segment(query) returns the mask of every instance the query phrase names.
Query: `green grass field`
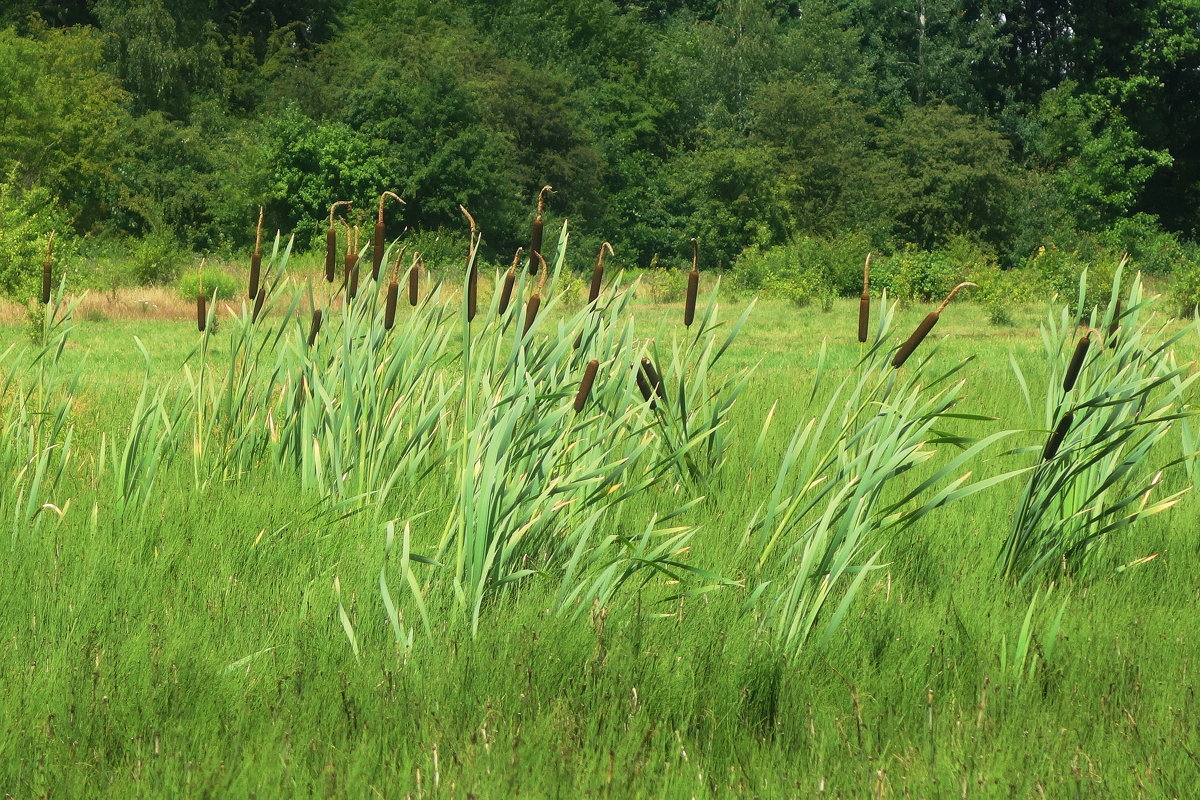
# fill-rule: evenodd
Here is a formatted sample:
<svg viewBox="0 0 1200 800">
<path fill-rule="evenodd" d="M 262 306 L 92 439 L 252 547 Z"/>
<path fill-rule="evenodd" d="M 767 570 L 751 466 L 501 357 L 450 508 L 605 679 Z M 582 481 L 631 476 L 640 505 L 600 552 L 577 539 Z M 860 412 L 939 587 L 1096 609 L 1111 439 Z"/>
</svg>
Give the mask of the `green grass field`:
<svg viewBox="0 0 1200 800">
<path fill-rule="evenodd" d="M 56 370 L 79 379 L 70 413 L 72 455 L 58 484 L 29 505 L 11 482 L 2 504 L 6 556 L 0 566 L 0 793 L 7 797 L 729 797 L 1192 797 L 1200 774 L 1199 496 L 1113 532 L 1083 571 L 1017 584 L 996 566 L 1029 472 L 933 511 L 910 526 L 880 530 L 853 558 L 875 566 L 833 582 L 839 592 L 861 578 L 849 605 L 818 608 L 815 632 L 841 613 L 841 624 L 792 648 L 774 637 L 768 600 L 799 555 L 778 547 L 764 569 L 746 540 L 752 517 L 767 499 L 793 431 L 830 404 L 837 381 L 857 375 L 864 349 L 855 338 L 856 301 L 838 301 L 829 313 L 761 300 L 714 371 L 726 376 L 751 370 L 722 430 L 728 447 L 722 468 L 686 481 L 671 475 L 626 499 L 595 526 L 616 551 L 632 547 L 652 516 L 685 507 L 668 525 L 696 529 L 654 567 L 639 568 L 618 590 L 564 603 L 562 568 L 549 543 L 523 551 L 510 582 L 491 585 L 476 607 L 441 577 L 450 565 L 398 564 L 386 530 L 411 525 L 413 551 L 431 559 L 469 501 L 457 494 L 465 463 L 485 482 L 468 440 L 406 468 L 386 499 L 363 499 L 331 478 L 268 465 L 268 450 L 244 457 L 236 471 L 214 456 L 235 433 L 198 406 L 183 411 L 174 451 L 129 456 L 163 464 L 145 495 L 130 501 L 114 489 L 147 364 L 135 341 L 149 351 L 149 389 L 189 396 L 183 363 L 201 340 L 194 321 L 76 322 Z M 990 327 L 978 306 L 955 302 L 918 353 L 936 352 L 924 375 L 969 358 L 956 411 L 997 420 L 947 419 L 950 431 L 979 438 L 1004 429 L 1018 430 L 953 473 L 977 480 L 1037 464 L 1047 426 L 1043 410 L 1049 367 L 1037 329 L 1046 308 L 1019 309 L 1016 327 Z M 483 419 L 478 397 L 453 389 L 460 360 L 430 366 L 442 379 L 412 377 L 424 397 L 447 394 L 445 419 Z M 630 305 L 638 342 L 682 340 L 681 303 Z M 204 356 L 218 386 L 242 329 L 230 319 L 186 365 L 194 379 Z M 889 483 L 882 496 L 897 498 L 953 458 L 956 448 L 943 443 L 935 456 Z M 570 404 L 580 371 L 572 367 L 555 387 L 532 388 L 542 414 Z M 29 376 L 34 398 L 62 395 L 51 383 L 40 396 L 27 354 L 12 353 L 0 376 Z M 930 308 L 901 309 L 886 336 L 888 350 L 901 342 Z M 1151 462 L 1179 458 L 1182 436 L 1175 428 L 1155 446 Z M 553 308 L 535 336 L 549 343 L 570 313 Z M 0 329 L 0 346 L 29 350 L 23 327 Z M 40 424 L 37 408 L 5 434 L 14 443 Z M 1187 488 L 1186 471 L 1168 472 L 1155 496 Z M 1174 348 L 1180 363 L 1194 358 L 1200 339 L 1191 331 Z M 421 585 L 429 623 L 424 629 L 405 575 Z M 285 424 L 249 409 L 240 418 L 264 429 Z M 298 343 L 310 324 L 303 314 L 282 327 Z M 1010 353 L 1031 386 L 1031 411 L 1013 374 Z M 556 504 L 547 510 L 585 524 L 585 514 Z M 444 326 L 453 348 L 462 325 L 453 314 Z M 403 303 L 395 337 L 414 315 Z M 746 304 L 719 309 L 731 324 Z M 268 354 L 286 347 L 257 340 Z"/>
</svg>

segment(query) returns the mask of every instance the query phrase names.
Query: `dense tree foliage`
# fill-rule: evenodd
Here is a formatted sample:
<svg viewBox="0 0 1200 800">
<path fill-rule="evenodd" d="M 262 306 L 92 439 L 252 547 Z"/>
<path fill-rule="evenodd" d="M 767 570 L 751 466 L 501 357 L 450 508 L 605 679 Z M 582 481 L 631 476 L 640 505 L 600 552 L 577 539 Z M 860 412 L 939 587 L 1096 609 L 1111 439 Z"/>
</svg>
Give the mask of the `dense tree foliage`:
<svg viewBox="0 0 1200 800">
<path fill-rule="evenodd" d="M 13 0 L 0 11 L 0 174 L 9 218 L 17 204 L 48 196 L 75 234 L 96 237 L 158 235 L 204 252 L 245 246 L 257 205 L 266 205 L 271 225 L 301 231 L 308 244 L 332 200 L 351 199 L 364 215 L 384 188 L 401 192 L 409 204 L 393 212 L 412 229 L 459 225 L 458 203 L 475 211 L 494 255 L 521 243 L 539 186 L 552 183 L 551 216 L 572 216 L 583 239 L 609 238 L 629 263 L 680 259 L 692 234 L 702 238 L 708 259 L 729 264 L 748 248 L 763 249 L 817 237 L 853 237 L 886 252 L 967 240 L 1006 263 L 1021 263 L 1037 249 L 1089 236 L 1130 239 L 1127 231 L 1195 237 L 1200 218 L 1200 5 L 1194 0 L 1151 0 L 1136 4 L 959 0 L 464 0 L 248 0 Z"/>
</svg>

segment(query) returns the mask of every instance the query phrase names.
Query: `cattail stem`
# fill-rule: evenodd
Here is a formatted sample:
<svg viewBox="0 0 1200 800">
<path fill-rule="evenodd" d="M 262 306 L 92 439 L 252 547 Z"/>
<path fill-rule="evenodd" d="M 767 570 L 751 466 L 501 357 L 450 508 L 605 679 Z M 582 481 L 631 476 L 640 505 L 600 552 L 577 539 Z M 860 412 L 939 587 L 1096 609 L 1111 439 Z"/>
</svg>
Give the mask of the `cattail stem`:
<svg viewBox="0 0 1200 800">
<path fill-rule="evenodd" d="M 927 315 L 910 337 L 900 347 L 893 358 L 892 365 L 896 369 L 902 366 L 926 337 L 937 323 L 942 313 L 959 290 L 967 286 L 975 286 L 976 284 L 969 282 L 963 282 L 954 288 L 936 310 Z"/>
<path fill-rule="evenodd" d="M 1057 454 L 1061 445 L 1073 422 L 1073 413 L 1067 413 L 1060 420 L 1058 424 L 1048 439 L 1043 452 L 1043 462 L 1053 459 Z"/>
<path fill-rule="evenodd" d="M 329 216 L 329 226 L 327 231 L 326 242 L 325 274 L 327 282 L 333 283 L 336 276 L 336 256 L 337 246 L 336 242 L 335 217 L 336 209 L 342 206 L 351 207 L 351 201 L 337 201 L 331 206 Z"/>
<path fill-rule="evenodd" d="M 599 364 L 598 360 L 592 359 L 587 365 L 577 393 L 574 400 L 573 408 L 576 413 L 580 413 L 585 406 L 589 397 L 597 372 Z"/>
<path fill-rule="evenodd" d="M 868 252 L 864 265 L 863 286 L 860 298 L 860 304 L 858 324 L 858 341 L 863 344 L 868 340 L 869 330 L 870 305 L 869 284 L 870 267 L 872 254 Z"/>
<path fill-rule="evenodd" d="M 688 276 L 687 292 L 685 298 L 684 321 L 685 327 L 689 327 L 694 321 L 699 282 L 698 263 L 698 242 L 694 236 L 691 240 L 693 253 L 692 268 Z"/>
<path fill-rule="evenodd" d="M 312 313 L 312 318 L 307 341 L 307 346 L 311 349 L 314 345 L 321 328 L 323 313 L 321 309 L 314 309 Z"/>
<path fill-rule="evenodd" d="M 357 225 L 351 230 L 347 224 L 347 248 L 344 258 L 344 268 L 345 274 L 344 281 L 348 300 L 354 300 L 357 294 L 358 280 L 358 270 L 357 266 L 358 258 L 358 244 L 359 230 Z"/>
<path fill-rule="evenodd" d="M 1078 342 L 1073 353 L 1064 377 L 1063 388 L 1064 393 L 1071 391 L 1075 384 L 1079 375 L 1090 345 L 1091 330 L 1089 330 Z"/>
<path fill-rule="evenodd" d="M 386 198 L 391 197 L 404 205 L 405 201 L 393 192 L 385 191 L 380 196 L 378 204 L 378 212 L 374 232 L 372 259 L 372 280 L 378 282 L 381 267 L 386 247 L 386 236 L 384 218 L 384 205 Z"/>
<path fill-rule="evenodd" d="M 545 185 L 539 192 L 535 219 L 532 226 L 529 250 L 529 260 L 528 269 L 530 275 L 534 275 L 539 267 L 535 255 L 541 253 L 543 238 L 545 195 L 553 190 L 550 185 Z"/>
<path fill-rule="evenodd" d="M 43 262 L 42 271 L 41 304 L 50 304 L 52 292 L 52 252 L 55 232 L 51 231 L 48 240 L 45 258 Z"/>
</svg>

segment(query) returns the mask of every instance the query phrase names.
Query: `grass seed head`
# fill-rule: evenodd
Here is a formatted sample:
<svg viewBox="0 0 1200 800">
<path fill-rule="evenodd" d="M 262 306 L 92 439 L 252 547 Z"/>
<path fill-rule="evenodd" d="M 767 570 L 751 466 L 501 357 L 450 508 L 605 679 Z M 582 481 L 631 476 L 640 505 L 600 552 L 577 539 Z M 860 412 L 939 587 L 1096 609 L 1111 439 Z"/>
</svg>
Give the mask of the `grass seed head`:
<svg viewBox="0 0 1200 800">
<path fill-rule="evenodd" d="M 592 359 L 587 365 L 577 393 L 574 400 L 573 408 L 576 413 L 580 413 L 585 406 L 589 397 L 597 372 L 599 364 L 598 360 Z"/>
</svg>

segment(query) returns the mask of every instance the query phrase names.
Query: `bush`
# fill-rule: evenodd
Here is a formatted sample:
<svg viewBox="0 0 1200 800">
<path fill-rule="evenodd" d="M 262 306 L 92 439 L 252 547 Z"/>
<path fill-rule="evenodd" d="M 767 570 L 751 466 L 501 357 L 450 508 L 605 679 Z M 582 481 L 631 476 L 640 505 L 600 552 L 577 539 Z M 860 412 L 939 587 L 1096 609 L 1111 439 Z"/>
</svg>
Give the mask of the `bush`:
<svg viewBox="0 0 1200 800">
<path fill-rule="evenodd" d="M 1176 270 L 1173 279 L 1171 287 L 1171 296 L 1181 317 L 1189 317 L 1195 314 L 1200 303 L 1200 261 L 1192 260 Z"/>
<path fill-rule="evenodd" d="M 1139 213 L 1130 217 L 1119 219 L 1099 236 L 1102 244 L 1113 253 L 1129 252 L 1132 267 L 1146 274 L 1165 277 L 1171 275 L 1188 264 L 1196 247 L 1182 242 L 1174 234 L 1163 231 L 1155 218 L 1147 214 Z"/>
<path fill-rule="evenodd" d="M 762 292 L 789 300 L 801 307 L 817 302 L 827 311 L 838 293 L 833 274 L 838 265 L 835 247 L 814 239 L 806 238 L 794 243 L 763 250 L 752 248 L 745 251 L 736 259 L 733 268 L 733 278 L 737 288 Z M 858 284 L 861 290 L 861 264 L 860 260 Z"/>
<path fill-rule="evenodd" d="M 1068 251 L 1055 246 L 1039 248 L 1029 260 L 1027 266 L 1046 289 L 1048 295 L 1057 295 L 1075 314 L 1078 310 L 1080 276 L 1085 268 L 1089 272 L 1082 310 L 1105 305 L 1109 302 L 1112 281 L 1123 253 L 1096 246 L 1087 257 L 1075 250 Z M 1136 271 L 1132 269 L 1127 269 L 1122 279 L 1124 292 Z"/>
<path fill-rule="evenodd" d="M 10 176 L 9 182 L 0 182 L 0 293 L 20 303 L 38 294 L 47 241 L 51 231 L 57 231 L 55 242 L 55 283 L 56 287 L 60 276 L 57 266 L 64 261 L 71 248 L 69 223 L 48 191 L 39 187 L 21 190 L 14 177 Z"/>
<path fill-rule="evenodd" d="M 205 269 L 203 276 L 203 287 L 207 297 L 211 300 L 216 292 L 216 296 L 225 300 L 229 300 L 237 296 L 242 287 L 242 282 L 233 276 L 218 269 Z M 200 288 L 200 275 L 199 270 L 187 270 L 180 278 L 177 285 L 178 290 L 183 298 L 188 301 L 195 301 Z"/>
<path fill-rule="evenodd" d="M 977 269 L 968 278 L 980 286 L 974 293 L 975 298 L 984 308 L 992 325 L 1013 325 L 1012 311 L 1014 307 L 1036 303 L 1045 299 L 1049 293 L 1040 275 L 1027 268 L 1003 270 L 994 264 Z"/>
<path fill-rule="evenodd" d="M 887 289 L 889 295 L 903 303 L 926 302 L 945 297 L 953 287 L 965 279 L 967 268 L 955 262 L 943 251 L 925 251 L 908 244 L 903 250 L 889 257 L 877 260 L 872 266 L 872 291 Z"/>
</svg>

